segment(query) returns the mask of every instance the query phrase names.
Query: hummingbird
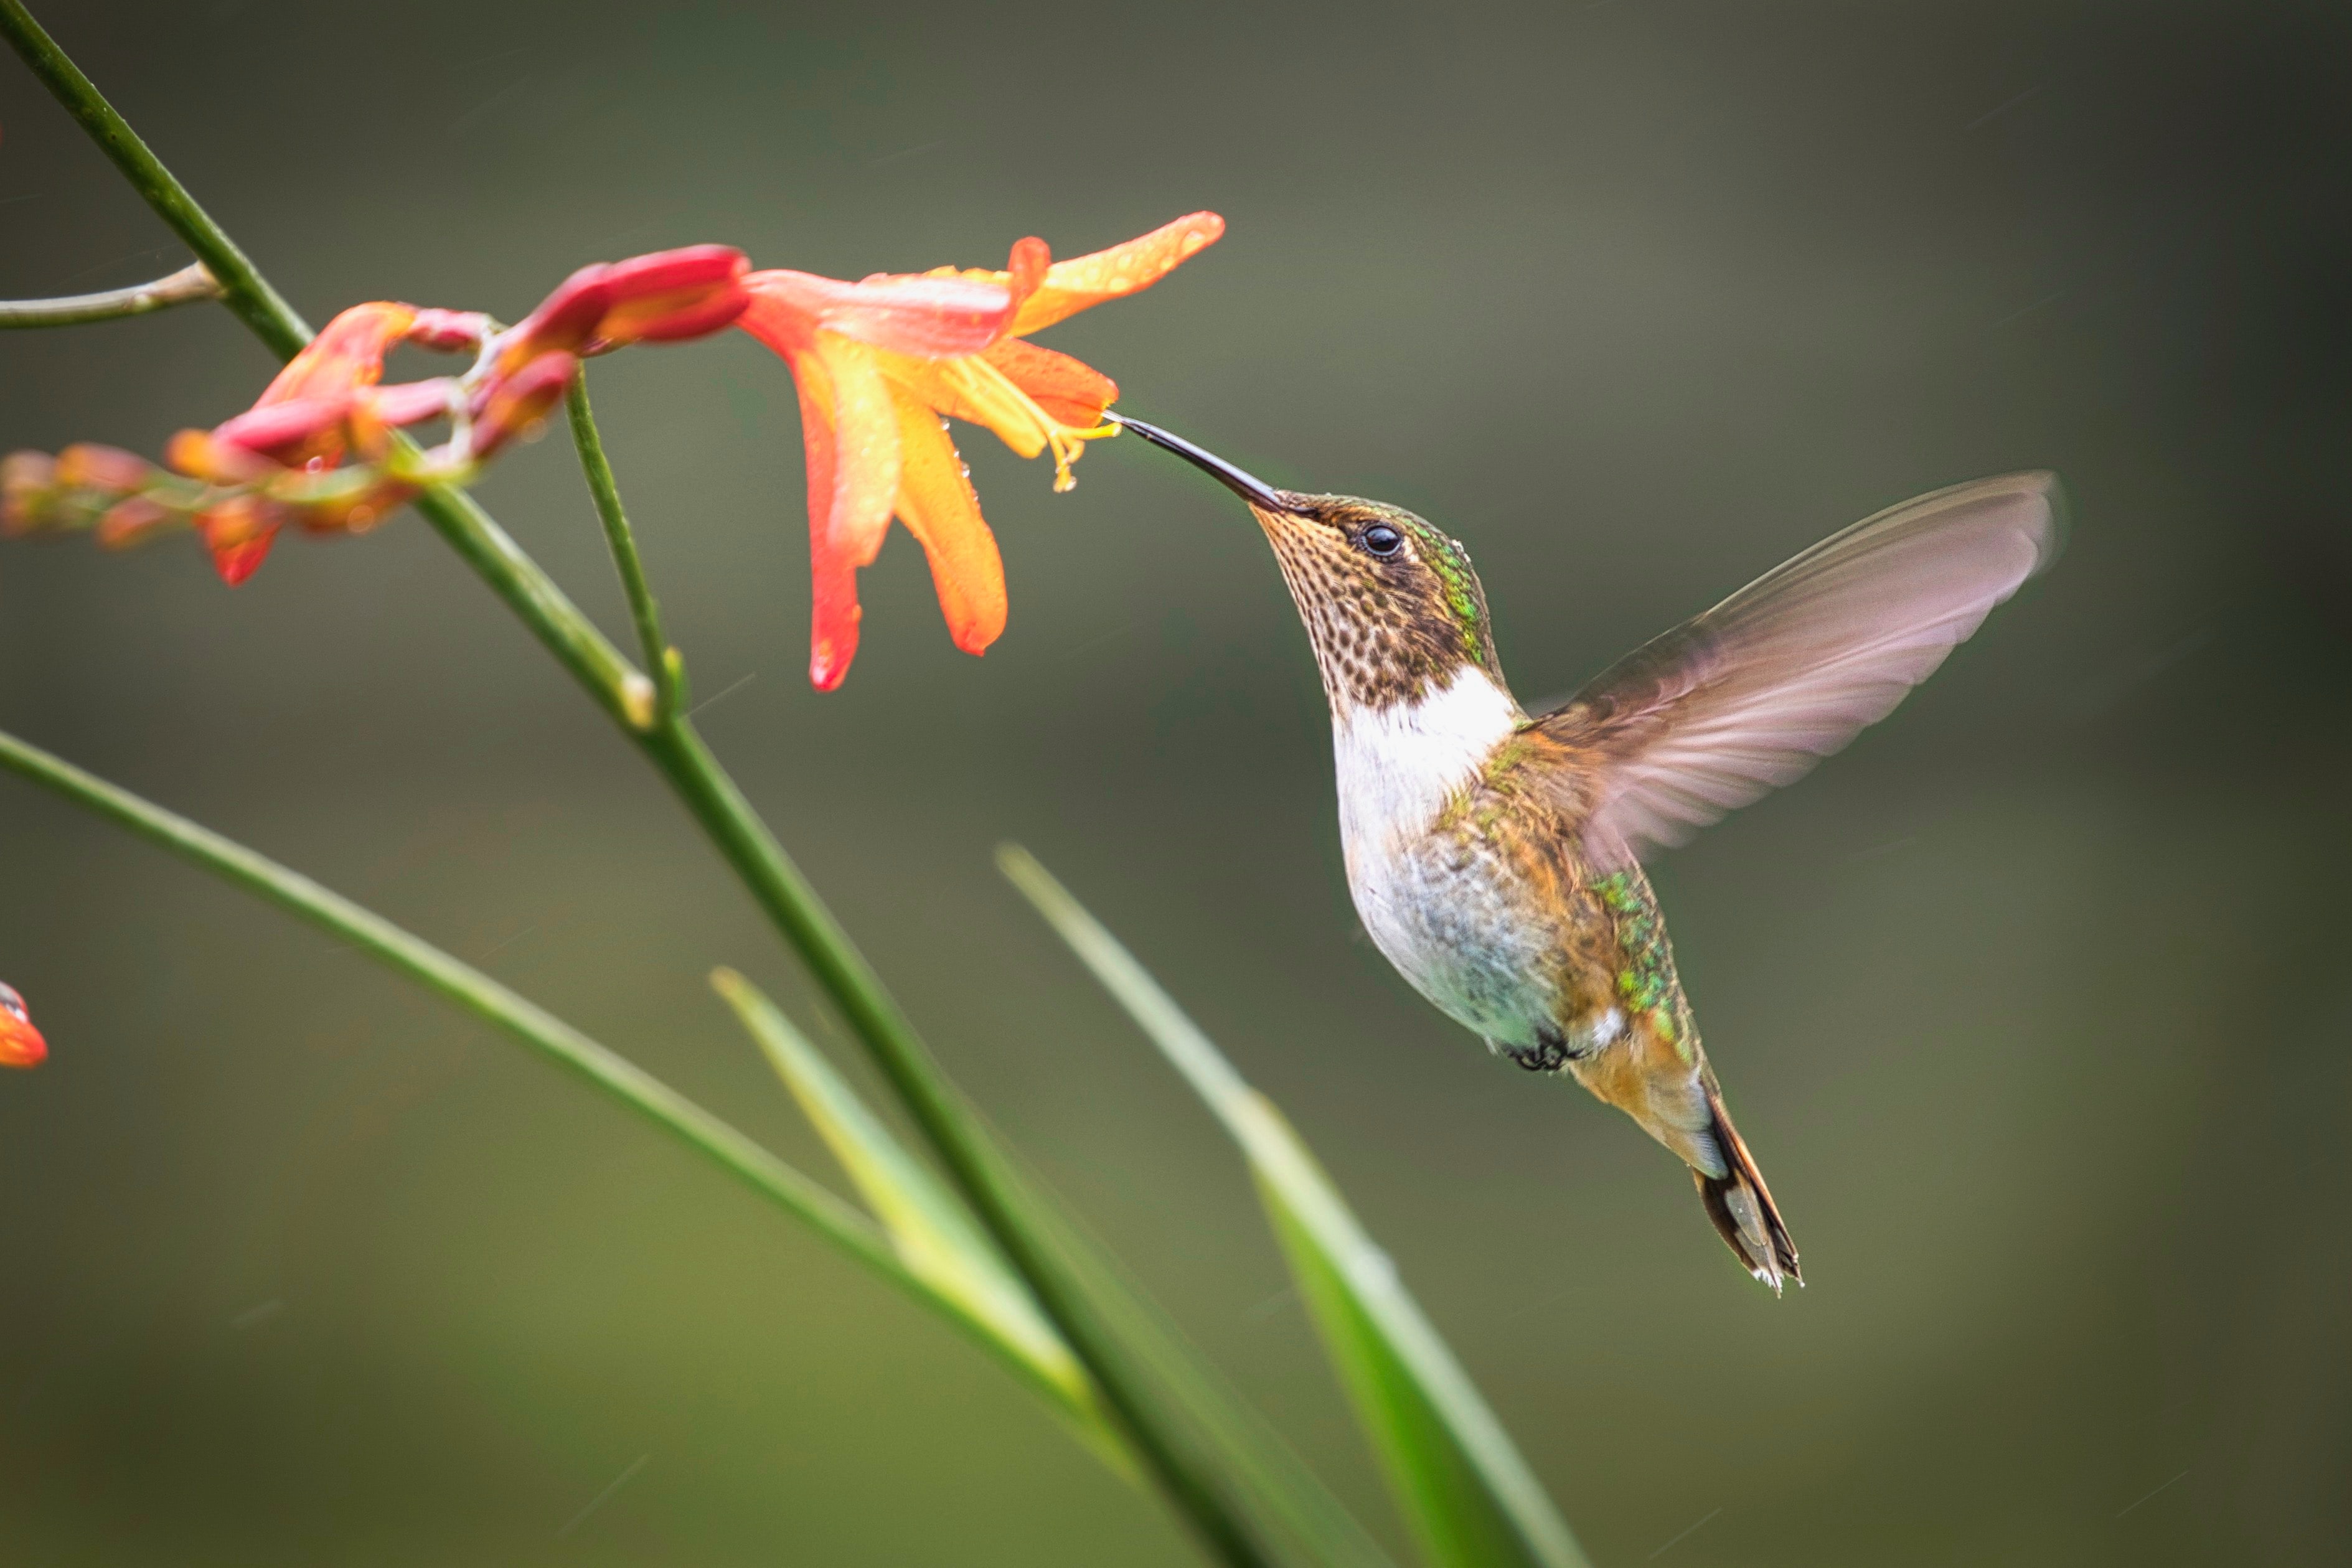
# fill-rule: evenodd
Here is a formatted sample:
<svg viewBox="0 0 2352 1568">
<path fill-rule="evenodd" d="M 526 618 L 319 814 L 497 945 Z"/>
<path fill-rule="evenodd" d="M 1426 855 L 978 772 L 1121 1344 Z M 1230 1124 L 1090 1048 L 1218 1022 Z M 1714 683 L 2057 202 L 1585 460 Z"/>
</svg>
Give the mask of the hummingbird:
<svg viewBox="0 0 2352 1568">
<path fill-rule="evenodd" d="M 1797 1250 L 1758 1165 L 1734 1124 L 1701 1040 L 1643 860 L 1805 772 L 1888 712 L 2056 552 L 2055 476 L 2024 472 L 1939 489 L 1845 528 L 1610 666 L 1550 711 L 1530 716 L 1511 694 L 1495 648 L 1485 592 L 1463 544 L 1415 514 L 1375 500 L 1277 489 L 1165 429 L 1112 413 L 1115 423 L 1206 471 L 1244 499 L 1269 541 L 1314 653 L 1333 722 L 1339 828 L 1352 900 L 1371 941 L 1420 995 L 1526 1070 L 1570 1076 L 1685 1161 L 1711 1224 L 1748 1271 L 1779 1294 L 1786 1281 L 1803 1284 Z"/>
</svg>

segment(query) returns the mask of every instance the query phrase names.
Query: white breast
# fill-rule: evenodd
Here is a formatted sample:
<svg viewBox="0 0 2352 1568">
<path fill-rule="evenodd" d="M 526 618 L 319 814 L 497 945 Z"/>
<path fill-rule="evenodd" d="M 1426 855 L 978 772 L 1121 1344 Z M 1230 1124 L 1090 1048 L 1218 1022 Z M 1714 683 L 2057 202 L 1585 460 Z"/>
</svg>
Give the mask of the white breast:
<svg viewBox="0 0 2352 1568">
<path fill-rule="evenodd" d="M 1517 919 L 1497 864 L 1475 844 L 1433 843 L 1427 831 L 1452 797 L 1472 783 L 1497 745 L 1513 734 L 1524 715 L 1507 693 L 1476 666 L 1465 666 L 1450 684 L 1413 703 L 1334 716 L 1342 840 L 1353 900 L 1373 942 L 1414 988 L 1459 1021 L 1501 1044 L 1531 1045 L 1549 996 L 1528 989 L 1531 977 L 1545 971 L 1529 944 L 1539 937 Z"/>
<path fill-rule="evenodd" d="M 1378 852 L 1425 831 L 1453 794 L 1471 780 L 1492 750 L 1513 732 L 1523 716 L 1515 700 L 1478 666 L 1465 664 L 1449 684 L 1415 700 L 1376 710 L 1354 708 L 1333 715 L 1341 829 L 1352 879 L 1360 857 Z"/>
</svg>

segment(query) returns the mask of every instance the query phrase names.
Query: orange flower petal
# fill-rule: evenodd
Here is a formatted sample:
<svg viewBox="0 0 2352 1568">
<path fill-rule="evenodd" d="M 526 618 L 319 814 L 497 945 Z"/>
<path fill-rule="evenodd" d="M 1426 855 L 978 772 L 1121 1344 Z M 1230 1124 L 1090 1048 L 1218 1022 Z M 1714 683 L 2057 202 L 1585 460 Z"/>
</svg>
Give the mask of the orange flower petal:
<svg viewBox="0 0 2352 1568">
<path fill-rule="evenodd" d="M 925 549 L 941 610 L 956 646 L 969 653 L 981 654 L 1003 633 L 1008 615 L 1002 557 L 955 449 L 940 418 L 915 397 L 900 390 L 895 399 L 904 462 L 897 511 Z"/>
<path fill-rule="evenodd" d="M 1034 402 L 982 355 L 940 360 L 877 354 L 877 361 L 894 387 L 909 394 L 940 413 L 987 427 L 1023 458 L 1034 457 L 1045 449 L 1053 435 L 1053 423 Z"/>
<path fill-rule="evenodd" d="M 1100 423 L 1104 411 L 1119 397 L 1118 386 L 1111 379 L 1075 358 L 1010 337 L 992 347 L 982 356 L 1052 419 L 1065 425 L 1086 429 Z"/>
<path fill-rule="evenodd" d="M 1028 236 L 1015 242 L 1011 249 L 1003 279 L 1011 296 L 1013 316 L 1017 319 L 1020 310 L 1046 281 L 1051 267 L 1051 252 L 1046 241 L 1035 236 Z"/>
<path fill-rule="evenodd" d="M 779 341 L 803 338 L 820 329 L 888 350 L 929 356 L 976 353 L 1001 335 L 1013 310 L 1012 294 L 1003 283 L 954 277 L 878 275 L 853 284 L 790 270 L 751 272 L 743 281 L 754 302 L 740 320 L 744 328 L 782 352 Z"/>
<path fill-rule="evenodd" d="M 901 462 L 898 424 L 887 385 L 870 349 L 828 331 L 818 333 L 811 357 L 824 368 L 833 440 L 833 487 L 823 523 L 829 538 L 858 566 L 869 564 L 879 553 L 899 484 Z"/>
<path fill-rule="evenodd" d="M 1201 212 L 1184 216 L 1120 246 L 1051 266 L 1041 287 L 1025 299 L 1014 317 L 1007 336 L 1025 336 L 1096 304 L 1149 287 L 1186 259 L 1223 236 L 1224 221 L 1215 213 Z"/>
<path fill-rule="evenodd" d="M 818 690 L 833 690 L 842 682 L 856 653 L 861 612 L 856 600 L 854 562 L 832 539 L 824 521 L 829 514 L 835 486 L 835 444 L 829 385 L 824 367 L 810 353 L 788 355 L 799 397 L 808 481 L 808 507 L 812 572 L 812 643 L 810 679 Z"/>
<path fill-rule="evenodd" d="M 856 599 L 856 569 L 841 553 L 829 549 L 821 537 L 812 532 L 812 646 L 810 672 L 811 684 L 821 692 L 835 689 L 845 678 L 857 650 L 862 609 Z"/>
</svg>

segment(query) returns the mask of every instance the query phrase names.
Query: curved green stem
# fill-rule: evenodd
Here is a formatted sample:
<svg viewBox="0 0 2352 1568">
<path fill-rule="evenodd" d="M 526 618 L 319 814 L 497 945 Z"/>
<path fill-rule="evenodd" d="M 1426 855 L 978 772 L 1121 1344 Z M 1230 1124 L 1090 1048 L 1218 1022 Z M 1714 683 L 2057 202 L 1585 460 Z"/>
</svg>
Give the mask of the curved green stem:
<svg viewBox="0 0 2352 1568">
<path fill-rule="evenodd" d="M 181 304 L 223 298 L 222 287 L 200 261 L 163 277 L 126 287 L 84 295 L 21 301 L 0 301 L 0 329 L 68 326 L 143 315 Z"/>
<path fill-rule="evenodd" d="M 681 661 L 664 637 L 656 601 L 645 573 L 642 561 L 591 406 L 584 365 L 574 376 L 566 398 L 569 422 L 591 497 L 602 523 L 638 636 L 645 669 L 654 682 L 657 697 L 656 716 L 661 718 L 682 710 Z"/>
<path fill-rule="evenodd" d="M 106 154 L 154 212 L 179 235 L 218 283 L 225 303 L 281 358 L 290 358 L 310 340 L 312 330 L 257 270 L 244 254 L 156 157 L 85 75 L 29 14 L 20 0 L 0 0 L 0 30 L 32 71 Z"/>
</svg>

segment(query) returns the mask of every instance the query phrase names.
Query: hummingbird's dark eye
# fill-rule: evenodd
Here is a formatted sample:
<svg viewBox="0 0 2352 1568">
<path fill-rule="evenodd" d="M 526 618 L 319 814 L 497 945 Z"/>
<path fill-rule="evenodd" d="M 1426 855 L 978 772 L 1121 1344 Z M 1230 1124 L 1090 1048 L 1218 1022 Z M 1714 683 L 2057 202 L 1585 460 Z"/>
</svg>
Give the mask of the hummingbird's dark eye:
<svg viewBox="0 0 2352 1568">
<path fill-rule="evenodd" d="M 1376 557 L 1386 558 L 1395 555 L 1402 545 L 1403 536 L 1398 528 L 1384 523 L 1375 523 L 1364 528 L 1359 536 L 1359 541 L 1362 548 Z"/>
</svg>

